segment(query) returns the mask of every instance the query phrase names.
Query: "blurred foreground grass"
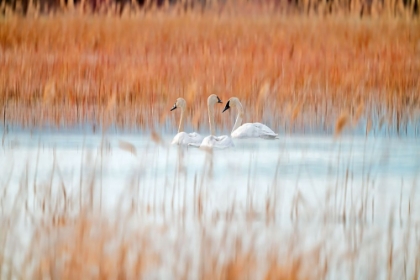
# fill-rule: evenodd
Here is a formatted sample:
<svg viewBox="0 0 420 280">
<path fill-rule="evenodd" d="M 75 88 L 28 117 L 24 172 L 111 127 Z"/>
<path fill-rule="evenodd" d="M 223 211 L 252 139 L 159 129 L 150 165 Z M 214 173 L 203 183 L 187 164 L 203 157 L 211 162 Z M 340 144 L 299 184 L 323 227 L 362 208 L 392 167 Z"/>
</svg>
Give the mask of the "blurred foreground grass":
<svg viewBox="0 0 420 280">
<path fill-rule="evenodd" d="M 223 202 L 215 199 L 214 176 L 218 176 L 214 160 L 224 154 L 206 152 L 201 171 L 191 176 L 185 168 L 190 164 L 185 154 L 192 151 L 179 150 L 175 165 L 165 147 L 136 150 L 135 145 L 121 141 L 118 146 L 109 146 L 80 152 L 84 164 L 72 167 L 80 170 L 80 177 L 64 178 L 62 167 L 67 158 L 60 158 L 55 151 L 44 147 L 35 149 L 36 158 L 28 157 L 28 162 L 22 166 L 24 171 L 13 179 L 12 171 L 15 165 L 5 166 L 0 181 L 0 278 L 5 279 L 251 279 L 418 279 L 420 266 L 419 209 L 415 202 L 418 196 L 418 179 L 402 178 L 389 194 L 373 171 L 376 165 L 387 161 L 374 149 L 364 155 L 362 181 L 357 181 L 351 162 L 360 159 L 359 151 L 343 156 L 340 147 L 330 163 L 341 166 L 325 184 L 325 194 L 313 201 L 313 186 L 300 183 L 300 179 L 287 184 L 292 177 L 281 171 L 285 157 L 278 153 L 278 163 L 270 185 L 264 187 L 259 173 L 251 167 L 256 154 L 251 152 L 249 161 L 242 164 L 249 167 L 247 183 L 236 190 L 244 189 L 245 197 L 235 193 L 223 196 Z M 107 172 L 106 154 L 113 155 L 124 164 L 117 151 L 121 150 L 143 163 L 121 186 L 102 187 L 102 171 Z M 157 174 L 157 161 L 150 162 L 144 153 L 150 153 L 151 158 L 166 157 L 166 174 Z M 123 191 L 113 204 L 105 203 L 106 192 L 118 187 Z M 41 164 L 51 167 L 50 175 L 40 181 Z M 51 162 L 39 161 L 39 153 L 52 154 Z M 235 186 L 236 177 L 224 178 L 227 188 Z M 19 148 L 3 148 L 3 154 L 9 155 Z M 10 157 L 8 161 L 20 164 L 21 159 Z M 306 163 L 302 155 L 301 166 L 304 175 Z M 163 187 L 157 183 L 160 177 L 165 178 Z M 285 192 L 292 192 L 289 198 Z"/>
</svg>

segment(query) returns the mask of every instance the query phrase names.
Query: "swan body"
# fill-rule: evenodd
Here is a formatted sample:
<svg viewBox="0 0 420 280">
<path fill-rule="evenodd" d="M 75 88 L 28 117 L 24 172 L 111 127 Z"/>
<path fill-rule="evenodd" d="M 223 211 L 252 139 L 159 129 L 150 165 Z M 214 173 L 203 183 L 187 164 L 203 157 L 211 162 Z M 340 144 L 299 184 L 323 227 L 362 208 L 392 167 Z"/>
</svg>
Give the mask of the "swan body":
<svg viewBox="0 0 420 280">
<path fill-rule="evenodd" d="M 189 143 L 199 144 L 202 142 L 203 138 L 204 137 L 195 132 L 190 133 L 182 132 L 178 132 L 180 133 L 176 134 L 171 143 L 171 144 L 176 145 L 186 145 L 191 144 Z"/>
<path fill-rule="evenodd" d="M 234 126 L 231 133 L 232 138 L 240 138 L 238 139 L 253 138 L 274 139 L 278 137 L 278 134 L 277 134 L 267 126 L 261 123 L 255 122 L 257 123 L 246 123 L 241 126 L 243 116 L 244 114 L 244 110 L 238 98 L 232 96 L 226 104 L 225 108 L 224 108 L 223 112 L 231 108 L 237 108 L 238 114 Z"/>
<path fill-rule="evenodd" d="M 257 138 L 272 139 L 276 138 L 279 134 L 274 133 L 270 128 L 265 125 L 261 123 L 245 123 L 233 131 L 231 133 L 232 138 L 240 138 L 244 139 L 249 138 Z"/>
<path fill-rule="evenodd" d="M 214 136 L 215 132 L 214 109 L 214 104 L 223 102 L 214 94 L 209 96 L 207 101 L 209 118 L 210 130 L 211 135 L 208 136 L 203 139 L 200 145 L 194 144 L 190 144 L 188 145 L 203 148 L 213 148 L 224 149 L 234 147 L 234 144 L 231 137 L 227 135 L 218 136 Z"/>
<path fill-rule="evenodd" d="M 171 143 L 171 144 L 176 145 L 187 145 L 192 143 L 193 144 L 199 144 L 203 141 L 203 136 L 195 132 L 189 133 L 184 132 L 185 110 L 186 112 L 186 101 L 182 98 L 178 98 L 171 110 L 172 111 L 178 108 L 178 106 L 181 110 L 181 113 L 180 122 L 177 135 L 176 134 Z"/>
<path fill-rule="evenodd" d="M 224 149 L 232 147 L 234 147 L 234 145 L 231 137 L 227 136 L 228 135 L 216 136 L 211 135 L 204 138 L 200 146 L 200 148 L 213 148 Z"/>
</svg>

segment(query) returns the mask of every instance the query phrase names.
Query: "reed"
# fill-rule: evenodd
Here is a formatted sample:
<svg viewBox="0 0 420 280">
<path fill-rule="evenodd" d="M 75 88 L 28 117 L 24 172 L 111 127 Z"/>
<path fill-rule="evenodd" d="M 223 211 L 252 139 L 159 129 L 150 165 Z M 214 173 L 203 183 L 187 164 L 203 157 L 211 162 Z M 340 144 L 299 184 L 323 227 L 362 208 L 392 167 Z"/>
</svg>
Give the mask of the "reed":
<svg viewBox="0 0 420 280">
<path fill-rule="evenodd" d="M 259 121 L 267 123 L 277 131 L 314 131 L 333 132 L 336 121 L 342 111 L 357 113 L 358 128 L 363 129 L 370 119 L 374 128 L 379 128 L 378 113 L 386 118 L 385 125 L 404 134 L 408 126 L 415 127 L 419 125 L 420 100 L 418 96 L 420 64 L 419 46 L 420 30 L 419 20 L 394 18 L 362 19 L 350 17 L 305 17 L 263 13 L 246 17 L 242 14 L 182 13 L 157 12 L 137 13 L 124 16 L 110 14 L 60 13 L 39 17 L 9 15 L 0 21 L 0 105 L 3 109 L 3 124 L 17 125 L 28 128 L 88 126 L 100 129 L 153 130 L 158 125 L 161 133 L 176 131 L 176 117 L 167 112 L 178 96 L 186 98 L 189 108 L 187 120 L 189 128 L 207 130 L 205 99 L 209 94 L 216 93 L 224 101 L 233 96 L 239 97 L 246 108 L 245 121 Z M 216 114 L 217 127 L 228 132 L 230 123 L 225 115 Z"/>
<path fill-rule="evenodd" d="M 35 165 L 30 157 L 20 177 L 17 193 L 13 188 L 15 184 L 8 177 L 0 181 L 0 277 L 32 279 L 54 278 L 65 279 L 165 278 L 190 279 L 326 279 L 341 273 L 351 279 L 362 272 L 367 279 L 385 274 L 389 278 L 403 275 L 412 280 L 418 275 L 418 241 L 413 235 L 418 225 L 416 219 L 419 209 L 413 205 L 417 195 L 417 181 L 412 182 L 408 196 L 402 196 L 404 185 L 402 181 L 400 197 L 384 202 L 376 191 L 371 168 L 378 155 L 374 150 L 365 153 L 362 164 L 367 164 L 362 175 L 362 186 L 357 185 L 352 178 L 355 171 L 352 162 L 360 157 L 357 153 L 343 156 L 341 148 L 332 164 L 338 166 L 336 174 L 329 178 L 337 184 L 331 187 L 326 179 L 326 195 L 317 202 L 308 199 L 312 192 L 304 192 L 308 185 L 302 185 L 298 175 L 291 205 L 285 202 L 284 186 L 279 175 L 284 157 L 280 154 L 272 185 L 267 188 L 267 196 L 258 196 L 254 189 L 263 190 L 252 166 L 257 154 L 250 155 L 247 187 L 246 197 L 240 202 L 235 194 L 225 196 L 227 208 L 212 207 L 213 159 L 221 154 L 209 153 L 204 159 L 202 171 L 192 176 L 180 166 L 188 164 L 188 156 L 180 150 L 177 165 L 167 159 L 165 176 L 171 191 L 147 178 L 146 169 L 158 170 L 154 162 L 147 162 L 146 153 L 156 159 L 165 148 L 157 152 L 157 142 L 146 149 L 138 149 L 130 142 L 120 141 L 108 150 L 100 147 L 96 155 L 82 149 L 81 177 L 64 180 L 62 174 L 62 160 L 53 153 L 50 176 L 43 181 L 37 180 L 39 155 L 47 152 L 45 148 L 38 148 Z M 107 166 L 106 157 L 121 150 L 144 163 L 128 180 L 117 203 L 104 206 L 97 201 L 102 200 L 101 170 Z M 165 191 L 164 198 L 156 199 L 156 192 Z M 281 218 L 283 212 L 290 213 L 290 220 Z M 374 213 L 378 213 L 382 222 L 375 223 Z M 9 155 L 9 148 L 3 148 L 3 152 Z M 11 177 L 11 168 L 4 171 Z M 43 168 L 50 164 L 42 162 Z M 372 260 L 367 266 L 366 259 Z"/>
<path fill-rule="evenodd" d="M 334 130 L 335 136 L 336 136 L 340 135 L 344 128 L 347 124 L 348 122 L 348 118 L 347 114 L 343 112 L 337 120 L 336 123 L 335 128 L 335 132 Z"/>
</svg>

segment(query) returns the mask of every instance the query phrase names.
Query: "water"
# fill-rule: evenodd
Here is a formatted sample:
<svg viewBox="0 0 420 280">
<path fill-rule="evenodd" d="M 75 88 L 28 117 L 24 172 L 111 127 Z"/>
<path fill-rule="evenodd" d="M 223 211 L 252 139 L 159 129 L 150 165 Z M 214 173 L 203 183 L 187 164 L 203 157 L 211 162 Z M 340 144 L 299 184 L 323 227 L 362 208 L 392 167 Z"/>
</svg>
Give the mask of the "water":
<svg viewBox="0 0 420 280">
<path fill-rule="evenodd" d="M 203 201 L 202 214 L 209 224 L 218 216 L 219 220 L 210 230 L 215 239 L 220 238 L 228 224 L 232 240 L 240 236 L 248 246 L 254 246 L 258 252 L 269 252 L 277 244 L 280 237 L 289 241 L 294 235 L 299 241 L 299 252 L 305 252 L 322 242 L 325 252 L 336 266 L 327 273 L 330 279 L 348 274 L 351 269 L 364 279 L 371 271 L 366 261 L 373 256 L 377 263 L 378 275 L 386 275 L 386 251 L 391 220 L 393 229 L 392 239 L 396 248 L 406 248 L 406 242 L 412 247 L 404 252 L 406 257 L 416 256 L 415 249 L 419 242 L 414 233 L 420 228 L 420 205 L 414 202 L 419 200 L 420 142 L 417 138 L 347 136 L 336 139 L 330 136 L 311 136 L 285 135 L 276 140 L 237 140 L 233 149 L 208 152 L 194 148 L 179 148 L 169 144 L 173 136 L 163 135 L 160 142 L 152 141 L 149 134 L 92 134 L 57 132 L 44 133 L 12 132 L 4 137 L 0 158 L 0 191 L 4 194 L 0 206 L 4 216 L 12 207 L 21 185 L 42 187 L 51 186 L 58 190 L 65 188 L 68 194 L 90 203 L 111 218 L 118 218 L 118 209 L 128 209 L 135 204 L 142 218 L 152 225 L 165 225 L 172 229 L 171 233 L 161 238 L 162 243 L 186 242 L 184 256 L 196 256 L 193 248 L 199 243 L 201 231 L 195 218 L 197 214 L 196 201 L 201 196 Z M 346 264 L 338 257 L 356 249 L 364 248 L 364 256 Z M 37 204 L 32 188 L 28 187 L 28 207 L 36 208 Z M 404 262 L 409 273 L 414 273 L 414 258 Z M 229 254 L 230 246 L 216 249 L 213 254 Z M 395 275 L 399 275 L 402 261 L 396 257 Z M 92 199 L 86 194 L 93 182 L 95 195 Z M 167 270 L 159 269 L 155 276 L 163 277 L 169 275 Z M 372 239 L 377 240 L 377 245 L 368 247 Z M 244 219 L 250 212 L 253 217 Z M 168 259 L 168 265 L 176 260 Z M 362 236 L 351 238 L 361 232 Z M 412 233 L 407 241 L 407 233 Z M 180 235 L 180 222 L 183 230 Z M 173 220 L 182 218 L 182 222 Z"/>
</svg>

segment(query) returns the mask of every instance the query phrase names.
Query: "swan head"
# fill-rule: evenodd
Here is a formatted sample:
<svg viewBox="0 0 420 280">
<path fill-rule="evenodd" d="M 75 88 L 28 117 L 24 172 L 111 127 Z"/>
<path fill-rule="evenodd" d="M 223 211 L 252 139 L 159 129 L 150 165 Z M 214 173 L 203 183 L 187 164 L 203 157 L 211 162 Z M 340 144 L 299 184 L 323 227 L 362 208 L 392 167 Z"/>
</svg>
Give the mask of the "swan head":
<svg viewBox="0 0 420 280">
<path fill-rule="evenodd" d="M 172 107 L 170 111 L 172 111 L 178 108 L 178 107 L 182 109 L 185 109 L 186 107 L 186 103 L 185 99 L 181 98 L 178 98 L 175 103 L 173 107 Z"/>
<path fill-rule="evenodd" d="M 207 102 L 209 106 L 210 105 L 213 105 L 217 103 L 223 103 L 219 97 L 215 94 L 211 94 L 208 98 Z"/>
<path fill-rule="evenodd" d="M 226 111 L 231 108 L 235 108 L 241 106 L 241 104 L 238 98 L 234 97 L 233 97 L 228 100 L 224 109 L 222 112 L 222 113 Z"/>
</svg>

